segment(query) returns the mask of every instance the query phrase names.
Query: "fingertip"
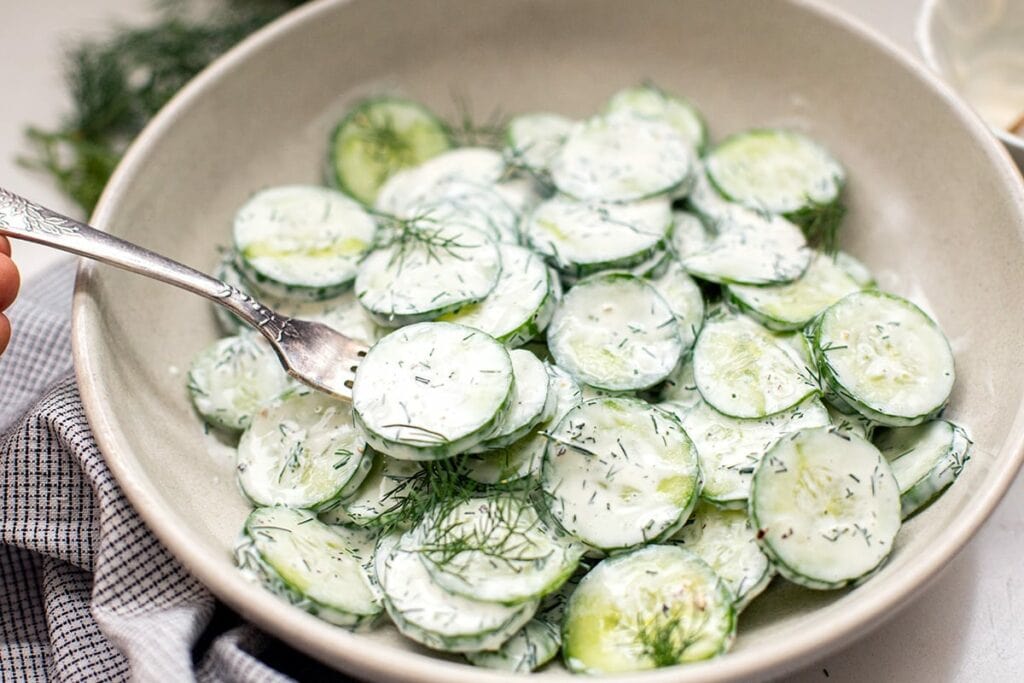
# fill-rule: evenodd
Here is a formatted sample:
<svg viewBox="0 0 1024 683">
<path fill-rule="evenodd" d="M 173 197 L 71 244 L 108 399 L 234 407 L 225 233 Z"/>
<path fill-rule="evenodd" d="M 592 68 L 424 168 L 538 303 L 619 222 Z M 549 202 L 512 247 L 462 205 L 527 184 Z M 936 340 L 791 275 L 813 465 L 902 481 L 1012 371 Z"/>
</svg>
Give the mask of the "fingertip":
<svg viewBox="0 0 1024 683">
<path fill-rule="evenodd" d="M 4 236 L 0 235 L 0 254 L 3 254 L 9 257 L 12 255 L 11 246 L 9 240 Z"/>
<path fill-rule="evenodd" d="M 4 255 L 0 255 L 0 312 L 9 307 L 16 297 L 20 288 L 20 275 L 18 270 L 11 259 Z"/>
<path fill-rule="evenodd" d="M 0 354 L 2 354 L 6 349 L 9 343 L 11 336 L 11 328 L 9 320 L 5 315 L 0 314 Z"/>
</svg>

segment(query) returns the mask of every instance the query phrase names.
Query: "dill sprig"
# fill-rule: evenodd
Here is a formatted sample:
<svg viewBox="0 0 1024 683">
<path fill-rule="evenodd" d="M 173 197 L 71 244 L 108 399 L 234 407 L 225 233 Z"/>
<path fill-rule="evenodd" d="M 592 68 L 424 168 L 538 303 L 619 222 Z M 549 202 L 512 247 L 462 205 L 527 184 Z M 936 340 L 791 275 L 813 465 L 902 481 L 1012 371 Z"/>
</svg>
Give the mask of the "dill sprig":
<svg viewBox="0 0 1024 683">
<path fill-rule="evenodd" d="M 832 256 L 838 251 L 838 231 L 846 210 L 845 205 L 838 199 L 828 203 L 817 203 L 812 201 L 809 205 L 795 212 L 787 214 L 787 218 L 802 228 L 809 242 L 815 245 L 819 245 L 824 252 Z"/>
<path fill-rule="evenodd" d="M 653 662 L 657 668 L 676 665 L 683 662 L 687 650 L 700 640 L 703 628 L 709 616 L 706 610 L 697 610 L 700 614 L 692 624 L 686 623 L 680 610 L 671 608 L 663 604 L 653 617 L 642 614 L 637 615 L 636 628 L 636 638 L 642 654 Z"/>
<path fill-rule="evenodd" d="M 454 143 L 458 146 L 480 146 L 501 149 L 505 143 L 505 138 L 509 117 L 499 109 L 493 110 L 486 118 L 479 120 L 475 116 L 469 99 L 463 95 L 453 93 L 452 97 L 455 103 L 456 113 L 455 118 L 447 123 Z"/>
<path fill-rule="evenodd" d="M 473 496 L 476 491 L 476 484 L 464 476 L 464 466 L 460 458 L 451 458 L 423 463 L 420 472 L 405 478 L 381 499 L 387 506 L 370 526 L 384 535 L 397 531 L 409 529 L 419 524 L 430 514 L 436 514 L 442 510 L 447 511 Z"/>
<path fill-rule="evenodd" d="M 466 257 L 460 250 L 472 248 L 478 245 L 460 241 L 464 235 L 450 229 L 441 221 L 432 217 L 430 209 L 408 218 L 403 218 L 379 212 L 372 212 L 377 219 L 379 228 L 372 249 L 394 248 L 389 266 L 401 269 L 409 257 L 415 252 L 422 252 L 426 262 L 441 262 L 444 256 L 464 261 Z"/>
<path fill-rule="evenodd" d="M 213 9 L 199 15 L 196 0 L 165 0 L 154 3 L 158 14 L 153 24 L 137 27 L 117 26 L 107 38 L 74 44 L 66 56 L 65 76 L 73 107 L 55 131 L 32 126 L 25 131 L 29 152 L 17 160 L 22 166 L 51 175 L 58 188 L 90 213 L 129 143 L 161 107 L 196 74 L 237 42 L 302 0 L 217 0 Z"/>
</svg>

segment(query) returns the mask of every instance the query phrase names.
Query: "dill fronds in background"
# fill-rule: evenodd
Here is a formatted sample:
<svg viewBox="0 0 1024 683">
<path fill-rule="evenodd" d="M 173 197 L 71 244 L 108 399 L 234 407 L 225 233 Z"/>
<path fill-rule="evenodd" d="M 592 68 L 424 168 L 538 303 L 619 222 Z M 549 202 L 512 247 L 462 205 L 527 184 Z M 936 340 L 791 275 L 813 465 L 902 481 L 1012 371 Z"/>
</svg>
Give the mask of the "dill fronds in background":
<svg viewBox="0 0 1024 683">
<path fill-rule="evenodd" d="M 66 80 L 74 104 L 57 131 L 30 127 L 25 132 L 31 151 L 19 160 L 21 165 L 50 175 L 61 191 L 74 200 L 87 214 L 91 212 L 109 178 L 129 143 L 152 117 L 183 85 L 213 60 L 255 30 L 305 0 L 157 0 L 155 21 L 147 26 L 115 28 L 107 37 L 75 45 L 67 55 Z"/>
</svg>

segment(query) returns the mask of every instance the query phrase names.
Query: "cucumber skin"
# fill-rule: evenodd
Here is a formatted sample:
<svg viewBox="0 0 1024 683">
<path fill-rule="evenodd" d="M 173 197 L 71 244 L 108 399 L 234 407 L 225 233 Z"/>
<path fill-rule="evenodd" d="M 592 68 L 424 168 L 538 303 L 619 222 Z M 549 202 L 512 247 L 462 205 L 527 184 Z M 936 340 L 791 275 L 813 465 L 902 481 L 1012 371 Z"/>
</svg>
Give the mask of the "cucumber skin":
<svg viewBox="0 0 1024 683">
<path fill-rule="evenodd" d="M 895 416 L 877 410 L 858 399 L 853 395 L 838 381 L 827 359 L 827 354 L 821 353 L 820 348 L 821 323 L 824 315 L 830 309 L 826 309 L 809 324 L 806 333 L 811 340 L 811 348 L 820 374 L 822 389 L 828 398 L 836 397 L 840 401 L 828 400 L 836 409 L 845 413 L 856 412 L 881 426 L 898 427 L 906 427 L 915 426 L 941 415 L 948 403 L 949 396 L 939 405 L 924 414 L 916 416 Z M 865 290 L 882 297 L 896 301 L 909 306 L 918 311 L 945 340 L 945 335 L 930 316 L 913 303 L 900 297 L 876 290 Z"/>
<path fill-rule="evenodd" d="M 445 134 L 449 144 L 448 149 L 452 149 L 454 145 L 450 127 L 435 114 L 419 103 L 411 100 L 390 96 L 382 95 L 363 99 L 357 102 L 336 125 L 329 136 L 328 154 L 325 160 L 325 180 L 327 185 L 337 189 L 366 207 L 373 208 L 373 201 L 366 203 L 352 192 L 338 173 L 338 165 L 335 158 L 336 140 L 340 133 L 353 117 L 365 109 L 378 105 L 388 103 L 399 103 L 414 107 L 420 110 L 437 125 L 439 130 Z"/>
<path fill-rule="evenodd" d="M 936 464 L 934 468 L 901 495 L 901 519 L 905 520 L 921 511 L 936 499 L 955 482 L 963 468 L 970 459 L 970 447 L 972 442 L 963 428 L 950 422 L 953 428 L 953 438 L 949 450 L 944 458 Z"/>
<path fill-rule="evenodd" d="M 261 293 L 274 298 L 319 301 L 330 299 L 340 295 L 351 287 L 355 279 L 355 275 L 350 279 L 329 285 L 315 286 L 307 286 L 284 283 L 273 279 L 257 271 L 245 258 L 241 253 L 236 252 L 235 265 L 245 281 L 249 282 Z"/>
</svg>

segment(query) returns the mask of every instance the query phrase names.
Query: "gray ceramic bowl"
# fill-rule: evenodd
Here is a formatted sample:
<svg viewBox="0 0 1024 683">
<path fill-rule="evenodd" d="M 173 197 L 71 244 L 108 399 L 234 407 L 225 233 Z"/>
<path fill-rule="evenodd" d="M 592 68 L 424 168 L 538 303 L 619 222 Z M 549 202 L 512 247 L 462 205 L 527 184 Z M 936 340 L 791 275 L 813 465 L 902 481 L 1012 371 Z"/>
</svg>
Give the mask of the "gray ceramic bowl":
<svg viewBox="0 0 1024 683">
<path fill-rule="evenodd" d="M 933 578 L 985 520 L 1010 483 L 1024 455 L 1024 415 L 1020 407 L 1024 375 L 1019 349 L 1024 333 L 1024 194 L 1008 156 L 947 88 L 857 26 L 804 2 L 560 0 L 556 2 L 443 0 L 416 3 L 397 0 L 322 1 L 300 9 L 247 41 L 188 86 L 147 129 L 121 164 L 94 218 L 100 227 L 200 267 L 213 267 L 216 245 L 227 243 L 232 212 L 256 189 L 281 182 L 318 182 L 329 128 L 352 97 L 392 87 L 451 115 L 454 92 L 469 98 L 477 112 L 551 109 L 580 117 L 597 109 L 612 91 L 648 78 L 691 97 L 706 113 L 715 139 L 752 125 L 796 125 L 826 143 L 849 168 L 848 212 L 843 245 L 873 267 L 884 287 L 921 301 L 934 312 L 956 348 L 959 378 L 950 413 L 974 430 L 975 456 L 959 481 L 940 501 L 906 525 L 889 564 L 863 587 L 835 593 L 803 591 L 780 581 L 744 615 L 734 651 L 714 661 L 620 679 L 635 681 L 721 681 L 777 673 L 821 656 L 882 621 Z M 193 355 L 218 334 L 206 302 L 135 276 L 87 264 L 79 276 L 74 313 L 75 354 L 80 387 L 94 432 L 121 486 L 161 541 L 212 591 L 251 620 L 306 652 L 349 672 L 378 680 L 472 682 L 521 679 L 476 669 L 420 651 L 388 629 L 355 636 L 290 607 L 239 577 L 229 552 L 248 509 L 234 486 L 230 450 L 210 444 L 186 400 L 183 373 Z M 556 667 L 543 675 L 566 678 Z"/>
</svg>

